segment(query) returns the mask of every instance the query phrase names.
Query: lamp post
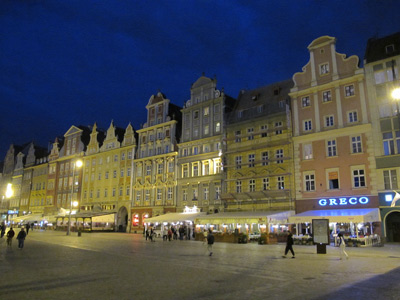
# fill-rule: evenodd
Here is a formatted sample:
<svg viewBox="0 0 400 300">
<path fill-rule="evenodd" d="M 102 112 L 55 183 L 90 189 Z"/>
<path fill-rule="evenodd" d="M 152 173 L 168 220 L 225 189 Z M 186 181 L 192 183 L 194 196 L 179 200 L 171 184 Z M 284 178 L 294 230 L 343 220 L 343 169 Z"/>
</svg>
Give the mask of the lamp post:
<svg viewBox="0 0 400 300">
<path fill-rule="evenodd" d="M 83 164 L 81 160 L 76 160 L 76 161 L 72 163 L 72 182 L 71 193 L 70 208 L 68 222 L 67 235 L 70 235 L 71 219 L 72 210 L 73 204 L 73 197 L 75 181 L 75 170 L 76 168 L 80 168 L 82 165 Z"/>
</svg>

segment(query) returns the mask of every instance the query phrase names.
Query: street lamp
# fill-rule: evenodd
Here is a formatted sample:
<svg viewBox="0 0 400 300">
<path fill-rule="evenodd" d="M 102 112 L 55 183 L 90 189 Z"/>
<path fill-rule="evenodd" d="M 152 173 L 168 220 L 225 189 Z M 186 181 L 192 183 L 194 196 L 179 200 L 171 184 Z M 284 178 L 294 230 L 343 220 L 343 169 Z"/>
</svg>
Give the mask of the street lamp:
<svg viewBox="0 0 400 300">
<path fill-rule="evenodd" d="M 72 208 L 74 204 L 78 205 L 78 203 L 77 201 L 73 202 L 73 197 L 75 181 L 75 169 L 78 168 L 82 167 L 83 163 L 81 160 L 78 160 L 72 163 L 72 178 L 71 197 L 70 206 L 68 222 L 67 235 L 70 235 L 71 220 Z"/>
</svg>

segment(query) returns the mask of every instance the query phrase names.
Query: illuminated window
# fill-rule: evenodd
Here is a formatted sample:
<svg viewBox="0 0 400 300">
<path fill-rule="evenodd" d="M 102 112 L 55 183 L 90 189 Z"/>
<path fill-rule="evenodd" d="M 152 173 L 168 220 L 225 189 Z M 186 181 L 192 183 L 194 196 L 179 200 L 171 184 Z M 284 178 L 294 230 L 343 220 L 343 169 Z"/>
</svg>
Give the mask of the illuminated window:
<svg viewBox="0 0 400 300">
<path fill-rule="evenodd" d="M 309 96 L 305 96 L 307 97 L 302 97 L 302 107 L 308 107 L 312 104 L 310 104 L 310 100 Z"/>
<path fill-rule="evenodd" d="M 323 98 L 323 102 L 330 102 L 332 100 L 331 95 L 331 91 L 324 91 L 322 94 Z"/>
</svg>

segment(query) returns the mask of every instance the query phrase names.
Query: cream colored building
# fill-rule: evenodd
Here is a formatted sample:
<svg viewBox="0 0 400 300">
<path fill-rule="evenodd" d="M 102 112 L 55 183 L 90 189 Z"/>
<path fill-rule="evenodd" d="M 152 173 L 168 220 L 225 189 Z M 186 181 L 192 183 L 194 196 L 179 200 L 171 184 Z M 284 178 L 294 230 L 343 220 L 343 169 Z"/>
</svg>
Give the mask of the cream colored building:
<svg viewBox="0 0 400 300">
<path fill-rule="evenodd" d="M 221 200 L 222 184 L 224 177 L 222 165 L 223 146 L 225 120 L 227 112 L 232 110 L 235 100 L 216 88 L 217 80 L 201 76 L 191 87 L 191 98 L 186 102 L 182 112 L 182 135 L 179 145 L 178 168 L 178 183 L 177 206 L 178 211 L 182 212 L 186 206 L 191 208 L 195 206 L 204 212 L 217 212 L 223 209 L 224 206 Z"/>
<path fill-rule="evenodd" d="M 83 158 L 82 183 L 82 189 L 80 209 L 81 213 L 89 212 L 94 213 L 115 214 L 115 228 L 108 228 L 124 232 L 130 230 L 131 187 L 136 144 L 135 133 L 130 123 L 126 129 L 116 128 L 112 121 L 106 132 L 100 131 L 95 123 L 90 134 L 90 140 Z"/>
<path fill-rule="evenodd" d="M 169 211 L 176 211 L 176 188 L 177 184 L 176 173 L 177 145 L 177 138 L 180 134 L 180 122 L 181 116 L 180 107 L 173 104 L 160 91 L 156 95 L 151 96 L 146 107 L 147 111 L 147 121 L 140 130 L 137 130 L 138 136 L 138 146 L 137 157 L 134 163 L 132 205 L 132 230 L 140 231 L 143 228 L 144 220 L 149 217 L 163 214 Z"/>
</svg>

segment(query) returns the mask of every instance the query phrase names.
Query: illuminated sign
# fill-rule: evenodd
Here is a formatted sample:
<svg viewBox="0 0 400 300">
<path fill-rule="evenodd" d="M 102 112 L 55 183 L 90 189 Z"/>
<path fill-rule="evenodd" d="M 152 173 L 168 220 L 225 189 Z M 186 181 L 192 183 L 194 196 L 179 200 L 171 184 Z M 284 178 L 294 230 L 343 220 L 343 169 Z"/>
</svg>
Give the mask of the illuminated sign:
<svg viewBox="0 0 400 300">
<path fill-rule="evenodd" d="M 348 197 L 332 198 L 320 199 L 317 203 L 321 206 L 335 206 L 352 205 L 356 205 L 358 204 L 365 205 L 369 203 L 369 198 L 364 196 L 362 197 Z"/>
<path fill-rule="evenodd" d="M 8 210 L 8 214 L 10 215 L 14 214 L 18 214 L 18 210 Z"/>
</svg>

